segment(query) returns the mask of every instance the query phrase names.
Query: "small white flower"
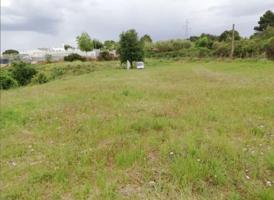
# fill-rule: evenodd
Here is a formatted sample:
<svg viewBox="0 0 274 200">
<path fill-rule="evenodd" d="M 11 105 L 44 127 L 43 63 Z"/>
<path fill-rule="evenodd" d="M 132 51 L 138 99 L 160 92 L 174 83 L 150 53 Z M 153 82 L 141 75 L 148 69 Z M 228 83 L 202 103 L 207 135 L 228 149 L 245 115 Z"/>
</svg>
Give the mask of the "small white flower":
<svg viewBox="0 0 274 200">
<path fill-rule="evenodd" d="M 266 181 L 266 185 L 269 187 L 273 186 L 272 185 L 271 181 Z"/>
<path fill-rule="evenodd" d="M 246 174 L 246 179 L 250 180 L 249 179 L 251 178 L 247 175 Z"/>
<path fill-rule="evenodd" d="M 149 184 L 150 185 L 152 186 L 155 185 L 155 181 L 150 181 Z"/>
<path fill-rule="evenodd" d="M 174 152 L 170 152 L 170 155 L 174 155 Z"/>
</svg>

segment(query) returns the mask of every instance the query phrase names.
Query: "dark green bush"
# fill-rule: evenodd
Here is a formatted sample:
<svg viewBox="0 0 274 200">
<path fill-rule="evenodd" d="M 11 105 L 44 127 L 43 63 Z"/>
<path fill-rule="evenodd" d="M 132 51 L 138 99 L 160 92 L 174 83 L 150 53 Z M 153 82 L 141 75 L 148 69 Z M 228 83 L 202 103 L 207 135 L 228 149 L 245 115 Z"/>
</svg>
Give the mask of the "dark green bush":
<svg viewBox="0 0 274 200">
<path fill-rule="evenodd" d="M 0 70 L 0 89 L 8 89 L 18 86 L 18 85 L 17 81 L 13 78 L 11 76 L 6 70 Z"/>
<path fill-rule="evenodd" d="M 104 51 L 100 52 L 100 54 L 98 58 L 100 61 L 108 61 L 113 60 L 113 56 L 108 52 L 110 51 Z"/>
<path fill-rule="evenodd" d="M 80 54 L 73 53 L 69 55 L 64 57 L 64 61 L 72 62 L 75 61 L 79 60 L 80 61 L 85 61 L 85 58 L 79 55 Z"/>
<path fill-rule="evenodd" d="M 19 85 L 23 86 L 28 84 L 32 81 L 31 80 L 37 72 L 35 68 L 32 67 L 32 66 L 21 61 L 20 61 L 12 64 L 11 71 L 11 76 L 17 81 Z"/>
<path fill-rule="evenodd" d="M 32 82 L 32 83 L 37 84 L 43 84 L 48 82 L 49 81 L 46 75 L 42 72 L 41 72 L 37 74 L 33 77 Z"/>
<path fill-rule="evenodd" d="M 274 60 L 274 37 L 273 37 L 271 38 L 270 38 L 266 48 L 266 55 L 268 59 Z"/>
</svg>

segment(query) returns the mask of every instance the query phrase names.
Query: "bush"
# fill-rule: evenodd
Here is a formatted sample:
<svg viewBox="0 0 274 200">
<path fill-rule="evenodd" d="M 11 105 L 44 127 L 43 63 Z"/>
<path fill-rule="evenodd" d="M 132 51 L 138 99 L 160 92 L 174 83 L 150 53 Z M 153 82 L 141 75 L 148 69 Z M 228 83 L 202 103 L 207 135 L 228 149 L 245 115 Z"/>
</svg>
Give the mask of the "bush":
<svg viewBox="0 0 274 200">
<path fill-rule="evenodd" d="M 47 55 L 46 53 L 45 58 L 46 63 L 51 63 L 52 61 L 52 55 L 48 54 Z"/>
<path fill-rule="evenodd" d="M 213 44 L 214 43 L 210 40 L 209 40 L 207 36 L 203 36 L 205 37 L 201 37 L 195 42 L 195 46 L 197 47 L 204 48 L 211 48 Z"/>
<path fill-rule="evenodd" d="M 31 82 L 35 84 L 43 84 L 48 82 L 48 79 L 46 75 L 42 72 L 39 73 L 33 77 L 32 81 Z"/>
<path fill-rule="evenodd" d="M 183 49 L 187 49 L 191 48 L 192 45 L 190 41 L 178 39 L 174 40 L 172 40 L 162 41 L 157 42 L 154 44 L 154 48 L 159 52 L 175 51 Z"/>
<path fill-rule="evenodd" d="M 64 75 L 64 70 L 62 68 L 58 68 L 57 67 L 53 68 L 53 69 L 51 73 L 51 79 L 55 79 Z"/>
<path fill-rule="evenodd" d="M 213 53 L 215 56 L 222 57 L 228 57 L 230 55 L 230 51 L 231 49 L 228 43 L 222 42 L 214 42 L 212 47 L 213 51 Z"/>
<path fill-rule="evenodd" d="M 268 59 L 274 60 L 274 37 L 273 37 L 271 38 L 270 38 L 268 43 L 267 46 L 266 51 L 266 55 Z"/>
<path fill-rule="evenodd" d="M 37 72 L 33 67 L 21 61 L 17 62 L 12 64 L 11 72 L 11 76 L 17 81 L 19 85 L 23 86 L 26 85 L 31 82 L 31 80 L 33 77 Z"/>
<path fill-rule="evenodd" d="M 73 53 L 69 55 L 64 57 L 64 61 L 72 62 L 77 60 L 81 61 L 85 61 L 85 58 L 79 55 L 80 54 Z"/>
<path fill-rule="evenodd" d="M 11 77 L 9 73 L 5 70 L 1 70 L 0 73 L 0 89 L 8 89 L 18 86 L 18 84 L 16 80 Z"/>
<path fill-rule="evenodd" d="M 104 61 L 108 61 L 113 60 L 113 56 L 108 52 L 110 51 L 103 51 L 101 52 L 100 53 L 100 54 L 98 58 L 99 60 Z"/>
</svg>

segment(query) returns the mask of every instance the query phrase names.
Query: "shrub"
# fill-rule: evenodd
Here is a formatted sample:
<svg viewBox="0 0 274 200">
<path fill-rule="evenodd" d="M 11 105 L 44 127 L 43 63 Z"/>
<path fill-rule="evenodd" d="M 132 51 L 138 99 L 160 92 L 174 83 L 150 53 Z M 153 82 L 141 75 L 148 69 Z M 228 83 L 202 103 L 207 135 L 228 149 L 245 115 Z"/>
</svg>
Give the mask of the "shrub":
<svg viewBox="0 0 274 200">
<path fill-rule="evenodd" d="M 48 54 L 47 55 L 46 53 L 45 58 L 46 63 L 51 63 L 52 61 L 52 55 Z"/>
<path fill-rule="evenodd" d="M 215 56 L 222 57 L 228 57 L 230 54 L 230 48 L 229 44 L 228 44 L 224 42 L 214 42 L 212 47 L 213 49 L 213 53 Z"/>
<path fill-rule="evenodd" d="M 32 66 L 25 63 L 21 61 L 20 61 L 12 64 L 11 72 L 11 76 L 17 81 L 19 85 L 23 86 L 28 84 L 36 73 L 37 73 L 36 68 L 35 70 Z"/>
<path fill-rule="evenodd" d="M 64 75 L 64 70 L 62 68 L 58 68 L 57 67 L 53 68 L 53 69 L 51 73 L 51 79 L 55 79 L 63 75 Z"/>
<path fill-rule="evenodd" d="M 270 38 L 268 43 L 267 46 L 266 51 L 266 55 L 268 59 L 274 60 L 274 37 L 273 37 L 271 38 Z"/>
<path fill-rule="evenodd" d="M 81 61 L 85 61 L 85 58 L 79 55 L 80 54 L 73 53 L 69 55 L 64 57 L 64 61 L 72 62 L 77 60 Z"/>
<path fill-rule="evenodd" d="M 0 73 L 0 89 L 8 89 L 18 86 L 18 84 L 16 80 L 10 76 L 10 74 L 5 70 L 1 70 Z"/>
<path fill-rule="evenodd" d="M 172 40 L 162 41 L 157 42 L 154 44 L 154 48 L 159 52 L 175 51 L 183 49 L 187 49 L 191 48 L 192 45 L 190 41 L 178 39 L 174 40 Z"/>
<path fill-rule="evenodd" d="M 197 48 L 198 52 L 198 55 L 197 55 L 199 58 L 206 57 L 210 56 L 211 54 L 210 50 L 208 48 L 204 47 L 199 47 L 201 48 Z"/>
<path fill-rule="evenodd" d="M 108 61 L 113 60 L 113 56 L 108 52 L 110 51 L 103 51 L 101 52 L 100 53 L 100 54 L 98 58 L 100 60 L 104 61 Z"/>
<path fill-rule="evenodd" d="M 212 47 L 211 41 L 207 38 L 209 37 L 203 36 L 205 37 L 200 37 L 196 42 L 196 44 L 195 42 L 196 47 L 209 48 L 210 48 L 211 45 Z"/>
<path fill-rule="evenodd" d="M 43 84 L 48 82 L 48 78 L 47 77 L 43 72 L 41 72 L 37 74 L 33 77 L 32 82 L 32 83 L 39 84 Z"/>
</svg>

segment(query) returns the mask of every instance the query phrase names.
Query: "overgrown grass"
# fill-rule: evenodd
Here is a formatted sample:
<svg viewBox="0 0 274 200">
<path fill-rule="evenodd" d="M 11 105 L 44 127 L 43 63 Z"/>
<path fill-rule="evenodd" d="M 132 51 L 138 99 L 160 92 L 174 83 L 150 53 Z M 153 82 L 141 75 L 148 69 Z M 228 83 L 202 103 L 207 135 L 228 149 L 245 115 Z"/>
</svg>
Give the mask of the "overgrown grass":
<svg viewBox="0 0 274 200">
<path fill-rule="evenodd" d="M 192 62 L 156 60 L 147 60 L 146 70 L 120 70 L 118 62 L 78 63 L 40 66 L 39 70 L 51 75 L 53 69 L 62 69 L 61 78 L 42 85 L 29 86 L 1 92 L 1 183 L 1 199 L 217 199 L 274 199 L 274 167 L 274 63 L 266 61 L 200 61 Z"/>
</svg>

